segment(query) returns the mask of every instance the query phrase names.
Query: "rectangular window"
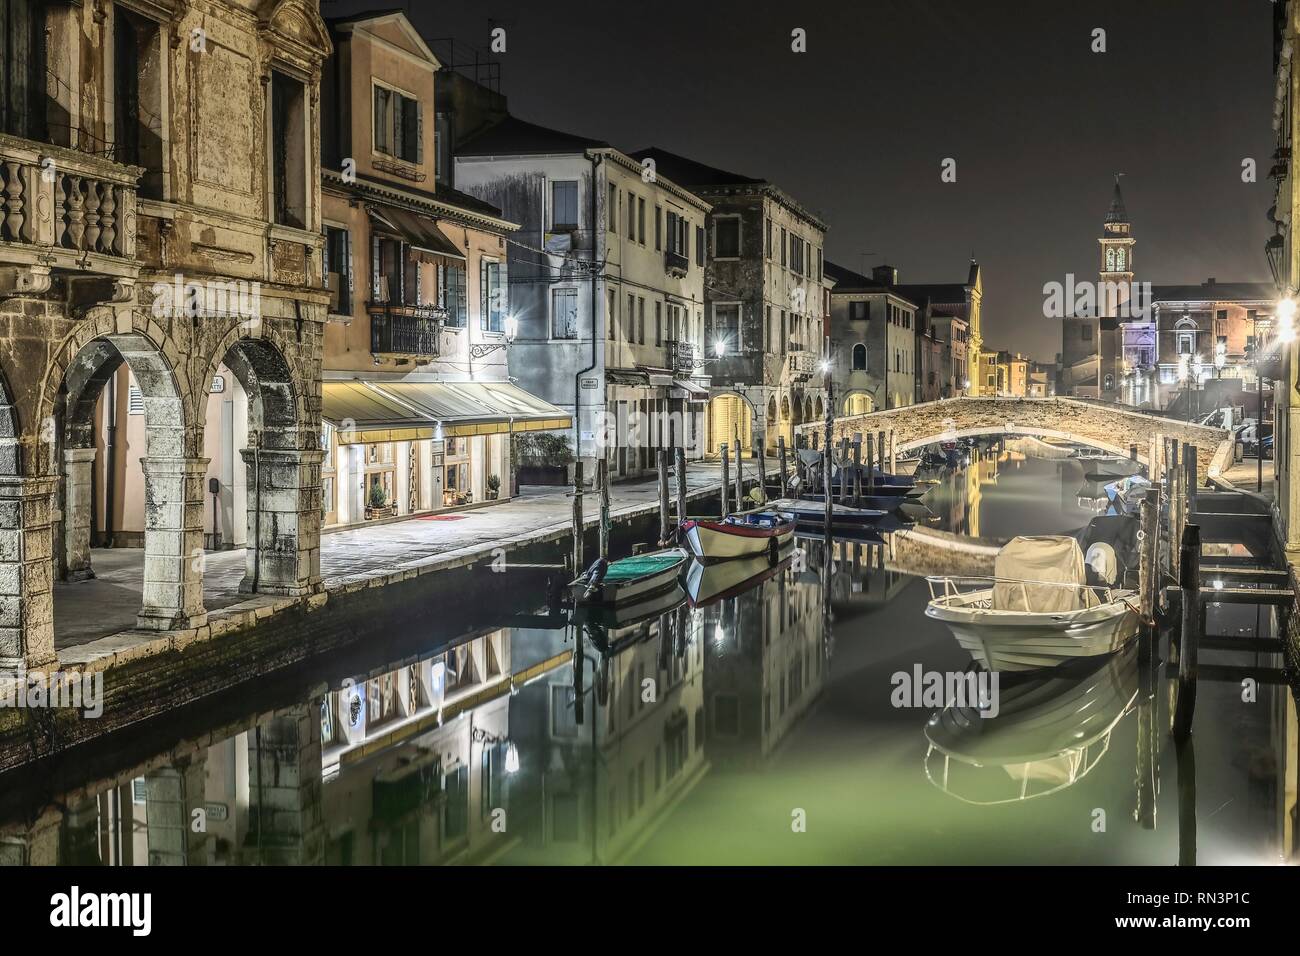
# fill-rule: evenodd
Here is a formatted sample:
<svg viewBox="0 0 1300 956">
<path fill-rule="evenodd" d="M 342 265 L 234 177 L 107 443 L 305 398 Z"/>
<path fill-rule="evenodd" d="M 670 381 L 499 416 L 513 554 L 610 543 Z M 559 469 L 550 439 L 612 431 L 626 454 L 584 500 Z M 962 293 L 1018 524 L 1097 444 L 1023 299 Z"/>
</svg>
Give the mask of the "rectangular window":
<svg viewBox="0 0 1300 956">
<path fill-rule="evenodd" d="M 644 246 L 646 242 L 646 206 L 645 199 L 638 197 L 638 208 L 637 212 L 638 218 L 638 242 Z"/>
<path fill-rule="evenodd" d="M 275 223 L 303 229 L 306 222 L 306 203 L 307 133 L 305 111 L 305 92 L 303 84 L 288 76 L 277 71 L 272 71 L 271 92 L 272 158 L 272 189 Z"/>
<path fill-rule="evenodd" d="M 413 164 L 422 163 L 422 115 L 419 101 L 376 84 L 374 90 L 373 142 L 375 150 Z"/>
<path fill-rule="evenodd" d="M 0 5 L 3 21 L 0 25 L 0 54 L 3 58 L 3 67 L 0 71 L 0 110 L 3 132 L 40 141 L 47 139 L 46 104 L 47 75 L 46 50 L 46 4 L 35 0 L 10 0 Z"/>
<path fill-rule="evenodd" d="M 737 216 L 715 217 L 714 258 L 738 258 L 740 254 L 740 220 Z"/>
<path fill-rule="evenodd" d="M 627 238 L 634 241 L 636 237 L 636 197 L 631 192 L 627 192 Z"/>
<path fill-rule="evenodd" d="M 507 265 L 502 262 L 483 259 L 481 263 L 480 272 L 481 279 L 480 326 L 482 330 L 492 332 L 505 332 L 505 318 L 509 308 L 507 274 Z"/>
<path fill-rule="evenodd" d="M 765 257 L 770 260 L 772 256 L 772 223 L 770 218 L 765 218 Z"/>
<path fill-rule="evenodd" d="M 787 266 L 788 262 L 787 251 L 787 232 L 784 228 L 780 228 L 780 260 L 782 267 Z"/>
<path fill-rule="evenodd" d="M 645 301 L 644 297 L 638 297 L 638 334 L 637 339 L 640 344 L 645 344 L 646 340 L 645 329 Z"/>
<path fill-rule="evenodd" d="M 709 355 L 716 355 L 717 344 L 721 342 L 725 354 L 735 355 L 741 352 L 740 321 L 741 306 L 737 304 L 715 304 L 713 310 L 713 321 L 706 347 Z"/>
<path fill-rule="evenodd" d="M 617 232 L 617 214 L 618 210 L 617 189 L 616 185 L 612 183 L 608 185 L 608 197 L 606 211 L 607 225 L 607 231 L 613 232 Z"/>
<path fill-rule="evenodd" d="M 704 228 L 698 225 L 695 230 L 696 236 L 696 263 L 698 267 L 703 267 L 705 263 L 705 249 Z"/>
<path fill-rule="evenodd" d="M 554 289 L 552 293 L 552 337 L 559 339 L 577 339 L 578 317 L 578 289 Z"/>
<path fill-rule="evenodd" d="M 578 183 L 574 181 L 552 182 L 551 230 L 557 232 L 574 230 L 578 228 Z"/>
<path fill-rule="evenodd" d="M 869 317 L 868 308 L 869 303 L 865 301 L 855 301 L 849 303 L 849 320 L 865 320 Z"/>
<path fill-rule="evenodd" d="M 656 251 L 662 251 L 662 208 L 656 204 L 654 214 L 654 247 Z"/>
<path fill-rule="evenodd" d="M 607 313 L 608 338 L 611 340 L 617 340 L 617 303 L 615 290 L 608 290 Z"/>
<path fill-rule="evenodd" d="M 140 197 L 161 199 L 163 151 L 158 119 L 162 113 L 162 73 L 158 23 L 137 15 L 122 7 L 114 7 L 114 158 L 120 163 L 146 167 L 137 192 Z M 0 16 L 7 12 L 3 55 L 7 74 L 16 54 L 14 32 L 20 20 L 30 17 L 34 28 L 39 24 L 38 43 L 27 53 L 30 58 L 43 64 L 45 43 L 43 7 L 30 3 L 35 9 L 18 16 L 18 8 L 29 8 L 29 3 L 12 0 L 6 4 L 0 3 Z M 33 105 L 40 120 L 46 118 L 43 97 Z M 43 93 L 45 80 L 42 75 L 34 92 Z M 22 37 L 16 39 L 21 49 Z"/>
<path fill-rule="evenodd" d="M 655 319 L 655 346 L 662 346 L 663 342 L 662 330 L 662 302 L 656 301 L 654 305 Z"/>
<path fill-rule="evenodd" d="M 353 278 L 350 236 L 348 230 L 327 225 L 325 229 L 326 238 L 324 251 L 326 284 L 331 296 L 329 311 L 333 314 L 350 315 L 352 310 Z"/>
<path fill-rule="evenodd" d="M 629 293 L 627 296 L 627 306 L 626 327 L 625 331 L 628 343 L 635 341 L 636 334 L 635 321 L 636 323 L 635 298 L 634 294 Z"/>
<path fill-rule="evenodd" d="M 439 268 L 439 305 L 447 311 L 446 327 L 464 329 L 467 323 L 466 268 L 461 265 L 446 265 Z"/>
</svg>

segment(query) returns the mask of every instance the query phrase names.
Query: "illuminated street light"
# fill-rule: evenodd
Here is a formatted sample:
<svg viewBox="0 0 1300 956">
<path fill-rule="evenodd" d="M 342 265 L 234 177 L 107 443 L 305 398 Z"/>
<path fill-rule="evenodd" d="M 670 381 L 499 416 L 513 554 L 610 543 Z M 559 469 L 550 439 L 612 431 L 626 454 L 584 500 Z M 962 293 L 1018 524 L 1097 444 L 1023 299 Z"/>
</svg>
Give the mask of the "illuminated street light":
<svg viewBox="0 0 1300 956">
<path fill-rule="evenodd" d="M 1295 300 L 1290 296 L 1280 301 L 1277 307 L 1277 316 L 1279 321 L 1278 338 L 1280 342 L 1291 342 L 1295 337 L 1294 321 L 1297 309 Z"/>
<path fill-rule="evenodd" d="M 719 358 L 724 357 L 726 350 L 726 344 L 725 339 L 720 338 L 716 342 L 714 347 L 715 355 Z"/>
</svg>

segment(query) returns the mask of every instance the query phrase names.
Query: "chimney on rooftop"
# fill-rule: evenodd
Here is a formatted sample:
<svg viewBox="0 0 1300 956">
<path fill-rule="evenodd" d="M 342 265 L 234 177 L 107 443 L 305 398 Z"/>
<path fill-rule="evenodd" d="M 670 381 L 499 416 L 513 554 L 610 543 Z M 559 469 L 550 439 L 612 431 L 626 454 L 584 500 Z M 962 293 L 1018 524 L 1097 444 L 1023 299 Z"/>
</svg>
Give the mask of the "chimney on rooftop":
<svg viewBox="0 0 1300 956">
<path fill-rule="evenodd" d="M 872 276 L 875 282 L 882 285 L 893 286 L 897 284 L 898 274 L 898 269 L 889 265 L 883 264 L 873 268 L 872 272 Z"/>
</svg>

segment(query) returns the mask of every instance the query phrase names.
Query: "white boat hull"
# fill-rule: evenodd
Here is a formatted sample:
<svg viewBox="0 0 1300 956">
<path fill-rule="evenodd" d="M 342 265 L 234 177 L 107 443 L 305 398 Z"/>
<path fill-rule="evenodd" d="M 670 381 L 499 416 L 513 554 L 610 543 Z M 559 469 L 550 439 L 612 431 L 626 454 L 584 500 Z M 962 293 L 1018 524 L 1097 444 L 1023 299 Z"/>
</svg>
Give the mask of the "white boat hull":
<svg viewBox="0 0 1300 956">
<path fill-rule="evenodd" d="M 751 536 L 722 532 L 696 524 L 684 533 L 684 543 L 688 551 L 698 559 L 712 561 L 758 556 L 768 553 L 772 549 L 774 540 L 777 548 L 784 548 L 793 538 L 794 528 L 783 534 L 768 536 Z"/>
<path fill-rule="evenodd" d="M 992 671 L 1020 671 L 1053 667 L 1072 659 L 1113 654 L 1137 636 L 1140 619 L 1133 607 L 1137 602 L 1136 591 L 1118 592 L 1114 600 L 1098 606 L 1077 611 L 1057 613 L 1030 613 L 1018 611 L 1001 611 L 972 605 L 977 602 L 987 602 L 993 594 L 990 590 L 963 595 L 962 604 L 939 600 L 931 601 L 926 610 L 927 616 L 945 622 L 963 648 L 983 666 Z"/>
</svg>

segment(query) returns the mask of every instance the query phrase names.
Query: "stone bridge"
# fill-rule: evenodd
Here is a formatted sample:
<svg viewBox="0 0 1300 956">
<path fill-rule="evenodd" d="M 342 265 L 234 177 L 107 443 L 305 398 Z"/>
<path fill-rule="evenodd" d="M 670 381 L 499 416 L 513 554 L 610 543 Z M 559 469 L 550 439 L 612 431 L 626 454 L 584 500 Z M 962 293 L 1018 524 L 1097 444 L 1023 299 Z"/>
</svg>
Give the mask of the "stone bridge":
<svg viewBox="0 0 1300 956">
<path fill-rule="evenodd" d="M 1122 406 L 1065 398 L 960 398 L 943 400 L 836 419 L 833 426 L 834 442 L 860 434 L 892 430 L 899 453 L 937 442 L 978 435 L 1027 435 L 1068 440 L 1127 457 L 1135 445 L 1139 461 L 1149 465 L 1158 435 L 1196 445 L 1200 483 L 1228 468 L 1233 450 L 1228 431 L 1184 422 Z M 797 428 L 810 442 L 824 434 L 824 423 L 808 423 Z"/>
</svg>

